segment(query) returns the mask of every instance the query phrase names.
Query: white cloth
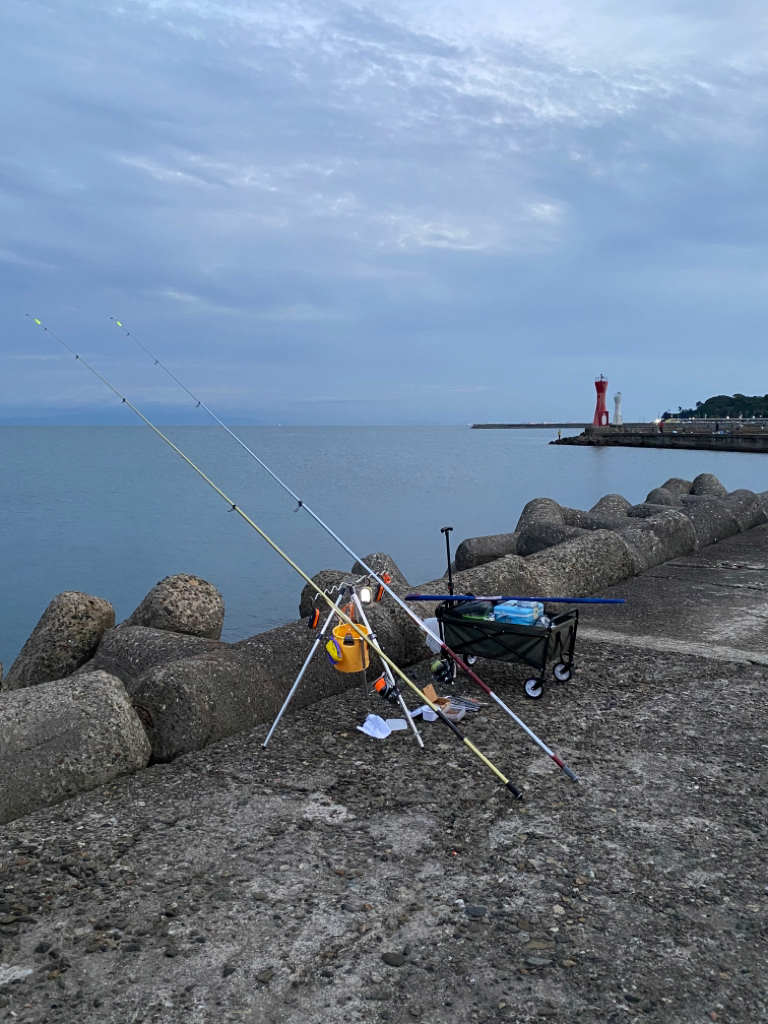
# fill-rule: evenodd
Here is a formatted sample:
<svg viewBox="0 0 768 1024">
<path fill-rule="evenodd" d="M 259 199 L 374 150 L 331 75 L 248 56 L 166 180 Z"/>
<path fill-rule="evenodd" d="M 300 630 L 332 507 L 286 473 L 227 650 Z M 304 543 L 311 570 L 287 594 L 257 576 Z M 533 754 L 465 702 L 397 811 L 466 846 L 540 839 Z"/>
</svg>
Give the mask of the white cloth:
<svg viewBox="0 0 768 1024">
<path fill-rule="evenodd" d="M 357 727 L 358 730 L 373 738 L 382 739 L 387 738 L 391 733 L 391 728 L 380 716 L 369 714 L 366 719 L 363 725 Z"/>
<path fill-rule="evenodd" d="M 383 720 L 380 716 L 369 714 L 363 724 L 356 728 L 365 734 L 374 738 L 381 739 L 387 738 L 393 732 L 407 729 L 407 723 L 405 719 L 391 719 Z"/>
</svg>

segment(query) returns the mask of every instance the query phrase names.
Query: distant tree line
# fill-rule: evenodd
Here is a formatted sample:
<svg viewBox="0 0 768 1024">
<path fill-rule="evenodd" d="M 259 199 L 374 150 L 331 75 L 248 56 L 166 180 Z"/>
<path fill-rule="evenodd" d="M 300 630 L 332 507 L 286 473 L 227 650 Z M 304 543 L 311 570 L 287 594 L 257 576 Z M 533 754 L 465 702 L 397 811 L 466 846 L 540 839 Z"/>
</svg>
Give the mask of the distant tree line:
<svg viewBox="0 0 768 1024">
<path fill-rule="evenodd" d="M 678 407 L 678 411 L 674 413 L 668 411 L 663 414 L 662 419 L 678 418 L 682 419 L 697 418 L 713 418 L 717 419 L 734 418 L 768 417 L 768 394 L 761 396 L 746 396 L 737 392 L 734 396 L 721 395 L 712 397 L 703 402 L 695 402 L 695 409 Z"/>
</svg>

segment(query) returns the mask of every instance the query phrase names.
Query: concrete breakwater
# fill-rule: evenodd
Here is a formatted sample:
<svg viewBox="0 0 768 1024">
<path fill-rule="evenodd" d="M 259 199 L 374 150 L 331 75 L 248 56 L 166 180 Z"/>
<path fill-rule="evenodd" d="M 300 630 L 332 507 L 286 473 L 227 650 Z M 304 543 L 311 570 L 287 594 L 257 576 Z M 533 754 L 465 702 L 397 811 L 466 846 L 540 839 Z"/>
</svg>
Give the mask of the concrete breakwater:
<svg viewBox="0 0 768 1024">
<path fill-rule="evenodd" d="M 585 428 L 588 424 L 581 422 L 531 422 L 529 423 L 479 423 L 471 424 L 471 429 L 517 429 L 578 428 Z"/>
<path fill-rule="evenodd" d="M 589 425 L 581 434 L 553 440 L 549 444 L 600 447 L 631 447 L 768 453 L 768 425 L 761 422 L 753 423 L 733 421 L 723 424 L 724 429 L 714 432 L 714 424 L 676 424 L 668 420 L 662 433 L 655 424 L 598 427 Z"/>
<path fill-rule="evenodd" d="M 541 421 L 543 422 L 497 423 L 475 423 L 470 425 L 471 429 L 552 429 L 565 428 L 569 429 L 580 428 L 586 429 L 590 424 L 583 422 L 561 421 Z M 646 423 L 638 423 L 625 425 L 631 428 L 644 429 L 651 425 Z"/>
<path fill-rule="evenodd" d="M 225 605 L 218 591 L 203 579 L 177 575 L 160 582 L 126 621 L 115 626 L 112 608 L 102 599 L 76 593 L 61 594 L 51 603 L 9 671 L 0 694 L 0 823 L 141 769 L 151 762 L 168 762 L 274 717 L 308 652 L 315 636 L 301 620 L 232 644 L 220 642 Z M 620 495 L 607 495 L 588 511 L 566 508 L 545 497 L 528 502 L 511 533 L 464 540 L 456 550 L 455 586 L 467 592 L 584 595 L 598 593 L 664 563 L 768 522 L 768 492 L 727 491 L 710 473 L 689 481 L 672 478 L 635 505 Z M 389 597 L 370 609 L 381 647 L 404 669 L 422 661 L 428 653 L 420 630 Z M 314 659 L 296 701 L 297 709 L 357 685 L 357 678 L 338 674 L 323 658 Z M 411 587 L 390 556 L 376 552 L 365 559 L 377 572 L 388 571 L 398 594 Z M 314 578 L 323 589 L 336 585 L 348 572 L 325 569 Z M 307 615 L 315 599 L 308 585 L 301 594 L 300 615 Z M 424 592 L 447 593 L 446 579 L 421 584 Z M 421 604 L 417 613 L 427 616 L 432 608 Z"/>
</svg>

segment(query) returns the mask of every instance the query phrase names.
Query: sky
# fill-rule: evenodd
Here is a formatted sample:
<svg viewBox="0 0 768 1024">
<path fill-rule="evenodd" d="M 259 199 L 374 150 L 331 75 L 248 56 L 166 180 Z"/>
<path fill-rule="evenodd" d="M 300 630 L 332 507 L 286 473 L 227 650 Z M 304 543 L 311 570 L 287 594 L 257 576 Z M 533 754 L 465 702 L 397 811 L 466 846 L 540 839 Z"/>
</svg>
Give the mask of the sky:
<svg viewBox="0 0 768 1024">
<path fill-rule="evenodd" d="M 589 0 L 125 0 L 17 0 L 3 7 L 0 281 L 0 422 L 123 422 L 116 398 L 24 314 L 38 318 L 160 422 L 199 422 L 190 400 L 109 318 L 117 318 L 226 420 L 270 424 L 401 424 L 592 419 L 595 375 L 604 374 L 623 395 L 625 420 L 643 420 L 716 394 L 768 392 L 768 347 L 765 340 L 768 251 L 766 5 L 757 1 Z"/>
</svg>

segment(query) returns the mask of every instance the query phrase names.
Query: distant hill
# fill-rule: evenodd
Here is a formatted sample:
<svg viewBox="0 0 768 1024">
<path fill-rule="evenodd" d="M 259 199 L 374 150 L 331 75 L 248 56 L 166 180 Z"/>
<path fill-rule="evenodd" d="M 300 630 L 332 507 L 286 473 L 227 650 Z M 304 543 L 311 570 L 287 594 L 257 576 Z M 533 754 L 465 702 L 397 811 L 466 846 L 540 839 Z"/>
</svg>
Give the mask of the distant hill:
<svg viewBox="0 0 768 1024">
<path fill-rule="evenodd" d="M 663 414 L 663 419 L 678 418 L 740 418 L 763 417 L 768 418 L 768 394 L 761 396 L 746 396 L 737 392 L 734 396 L 721 395 L 712 397 L 703 402 L 696 402 L 694 409 L 684 409 L 680 407 L 675 414 L 668 411 Z"/>
</svg>

